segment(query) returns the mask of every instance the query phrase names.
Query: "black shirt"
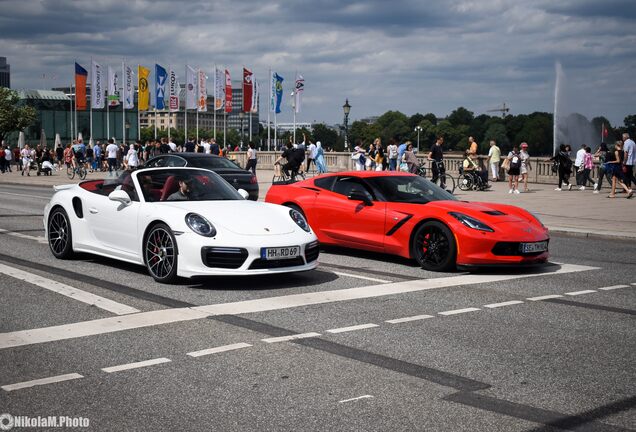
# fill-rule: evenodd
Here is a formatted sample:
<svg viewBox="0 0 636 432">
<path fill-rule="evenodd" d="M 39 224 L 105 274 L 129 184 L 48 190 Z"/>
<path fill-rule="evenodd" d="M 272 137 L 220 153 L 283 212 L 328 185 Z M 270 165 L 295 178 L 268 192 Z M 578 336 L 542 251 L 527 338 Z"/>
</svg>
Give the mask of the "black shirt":
<svg viewBox="0 0 636 432">
<path fill-rule="evenodd" d="M 442 146 L 440 145 L 434 144 L 431 149 L 431 158 L 436 161 L 442 161 L 443 159 L 443 153 Z"/>
<path fill-rule="evenodd" d="M 195 148 L 195 146 L 194 142 L 188 141 L 185 145 L 185 151 L 188 152 L 194 152 Z"/>
</svg>

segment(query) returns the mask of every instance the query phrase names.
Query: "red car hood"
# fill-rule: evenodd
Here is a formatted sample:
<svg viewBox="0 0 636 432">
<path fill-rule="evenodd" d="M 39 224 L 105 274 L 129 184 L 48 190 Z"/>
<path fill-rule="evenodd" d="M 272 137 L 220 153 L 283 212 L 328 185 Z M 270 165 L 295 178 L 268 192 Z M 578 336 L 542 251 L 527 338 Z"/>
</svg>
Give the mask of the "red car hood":
<svg viewBox="0 0 636 432">
<path fill-rule="evenodd" d="M 479 220 L 487 224 L 493 224 L 517 222 L 532 222 L 532 218 L 526 217 L 526 211 L 518 207 L 492 203 L 453 201 L 435 201 L 425 204 L 388 203 L 392 210 L 403 212 L 416 214 L 427 213 L 433 216 L 437 214 L 446 214 L 450 212 L 456 212 L 461 213 Z"/>
</svg>

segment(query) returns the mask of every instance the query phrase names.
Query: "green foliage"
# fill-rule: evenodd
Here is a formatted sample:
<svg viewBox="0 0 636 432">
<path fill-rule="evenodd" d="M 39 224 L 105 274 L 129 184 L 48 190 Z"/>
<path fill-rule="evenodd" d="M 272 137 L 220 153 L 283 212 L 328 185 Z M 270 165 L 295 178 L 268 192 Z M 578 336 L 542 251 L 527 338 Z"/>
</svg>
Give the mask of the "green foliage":
<svg viewBox="0 0 636 432">
<path fill-rule="evenodd" d="M 506 130 L 505 126 L 501 123 L 497 122 L 493 122 L 486 131 L 484 138 L 484 143 L 482 143 L 482 148 L 489 145 L 489 141 L 494 139 L 499 147 L 501 148 L 502 152 L 506 152 L 511 149 L 510 143 L 506 134 Z"/>
<path fill-rule="evenodd" d="M 313 124 L 313 136 L 316 141 L 320 141 L 324 149 L 325 148 L 337 148 L 342 151 L 342 147 L 340 145 L 338 133 L 334 130 L 321 123 Z"/>
<path fill-rule="evenodd" d="M 474 113 L 470 111 L 463 107 L 459 107 L 450 114 L 447 119 L 453 126 L 466 125 L 470 125 L 474 119 Z"/>
<path fill-rule="evenodd" d="M 37 115 L 35 108 L 20 104 L 20 100 L 17 92 L 0 86 L 0 143 L 10 133 L 16 131 L 20 131 L 31 125 L 36 121 Z"/>
</svg>

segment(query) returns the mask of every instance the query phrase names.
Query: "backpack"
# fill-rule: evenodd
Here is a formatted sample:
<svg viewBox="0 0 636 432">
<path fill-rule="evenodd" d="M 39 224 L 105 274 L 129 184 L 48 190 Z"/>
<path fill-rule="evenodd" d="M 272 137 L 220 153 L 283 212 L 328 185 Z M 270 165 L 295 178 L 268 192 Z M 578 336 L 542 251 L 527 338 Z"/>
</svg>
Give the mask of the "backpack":
<svg viewBox="0 0 636 432">
<path fill-rule="evenodd" d="M 510 169 L 519 169 L 521 166 L 521 159 L 519 154 L 517 153 L 512 153 L 512 158 L 510 164 Z"/>
<path fill-rule="evenodd" d="M 558 171 L 559 164 L 557 160 L 555 159 L 552 164 L 551 169 L 552 173 L 557 173 Z"/>
</svg>

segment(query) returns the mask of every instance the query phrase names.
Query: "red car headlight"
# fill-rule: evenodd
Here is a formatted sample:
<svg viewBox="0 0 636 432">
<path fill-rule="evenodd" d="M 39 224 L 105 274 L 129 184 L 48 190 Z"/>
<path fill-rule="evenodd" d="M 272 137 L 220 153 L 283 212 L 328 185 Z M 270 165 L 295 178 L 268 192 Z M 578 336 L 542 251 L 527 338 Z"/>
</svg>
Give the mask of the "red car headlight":
<svg viewBox="0 0 636 432">
<path fill-rule="evenodd" d="M 456 212 L 450 212 L 449 215 L 450 215 L 462 223 L 470 228 L 482 231 L 493 232 L 495 231 L 490 227 L 484 223 L 476 219 L 464 214 Z"/>
</svg>

